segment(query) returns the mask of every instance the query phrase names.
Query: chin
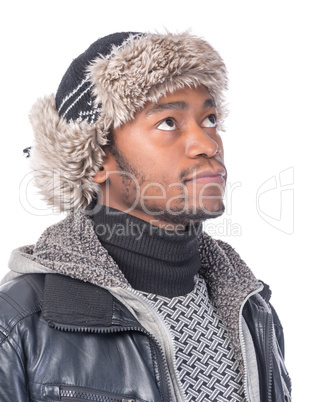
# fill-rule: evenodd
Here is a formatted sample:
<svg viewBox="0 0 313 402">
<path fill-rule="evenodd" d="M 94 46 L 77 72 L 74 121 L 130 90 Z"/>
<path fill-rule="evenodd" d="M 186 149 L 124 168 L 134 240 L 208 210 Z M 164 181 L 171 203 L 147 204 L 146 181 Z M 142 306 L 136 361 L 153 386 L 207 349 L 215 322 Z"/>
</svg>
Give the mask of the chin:
<svg viewBox="0 0 313 402">
<path fill-rule="evenodd" d="M 224 203 L 220 201 L 218 204 L 213 205 L 203 206 L 197 211 L 200 217 L 201 215 L 206 218 L 204 219 L 211 219 L 216 218 L 220 216 L 224 213 L 225 209 L 225 207 Z"/>
<path fill-rule="evenodd" d="M 213 208 L 201 208 L 195 209 L 197 208 L 192 208 L 188 210 L 181 211 L 176 214 L 166 213 L 165 210 L 161 216 L 164 220 L 174 224 L 180 224 L 187 225 L 191 222 L 202 222 L 208 219 L 213 219 L 218 217 L 222 215 L 225 211 L 225 207 L 223 203 L 220 203 Z"/>
</svg>

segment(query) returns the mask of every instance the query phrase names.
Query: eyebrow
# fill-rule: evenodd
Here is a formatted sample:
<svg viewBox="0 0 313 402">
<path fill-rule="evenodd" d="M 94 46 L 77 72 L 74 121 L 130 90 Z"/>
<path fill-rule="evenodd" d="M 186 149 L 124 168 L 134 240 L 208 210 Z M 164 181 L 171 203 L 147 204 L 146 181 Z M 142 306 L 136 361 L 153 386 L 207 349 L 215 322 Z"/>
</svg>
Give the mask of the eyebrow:
<svg viewBox="0 0 313 402">
<path fill-rule="evenodd" d="M 146 110 L 145 113 L 146 116 L 152 115 L 156 113 L 168 110 L 188 110 L 189 108 L 189 104 L 183 101 L 176 101 L 178 102 L 158 103 L 156 104 Z M 210 108 L 215 108 L 216 106 L 215 100 L 211 98 L 207 98 L 209 99 L 206 99 L 203 105 L 203 109 Z"/>
<path fill-rule="evenodd" d="M 190 107 L 189 106 L 186 102 L 180 101 L 176 101 L 178 102 L 158 103 L 154 105 L 150 108 L 146 110 L 145 115 L 149 116 L 150 115 L 167 110 L 186 110 Z"/>
<path fill-rule="evenodd" d="M 216 108 L 216 103 L 214 99 L 212 98 L 208 98 L 210 99 L 207 99 L 204 103 L 203 107 L 206 108 Z"/>
</svg>

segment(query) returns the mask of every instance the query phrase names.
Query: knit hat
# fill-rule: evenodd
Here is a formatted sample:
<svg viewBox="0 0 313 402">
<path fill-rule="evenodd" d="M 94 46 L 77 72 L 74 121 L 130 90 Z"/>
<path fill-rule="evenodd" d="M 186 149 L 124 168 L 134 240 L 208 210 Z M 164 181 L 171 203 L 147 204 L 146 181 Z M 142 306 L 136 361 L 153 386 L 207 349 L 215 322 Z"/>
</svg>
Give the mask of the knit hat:
<svg viewBox="0 0 313 402">
<path fill-rule="evenodd" d="M 202 84 L 207 87 L 216 104 L 218 116 L 218 129 L 221 130 L 225 114 L 223 93 L 227 86 L 226 68 L 219 54 L 204 40 L 188 33 L 176 34 L 159 34 L 126 32 L 113 34 L 97 40 L 83 53 L 73 61 L 63 77 L 56 94 L 38 100 L 31 110 L 30 119 L 34 132 L 34 142 L 30 159 L 35 183 L 47 204 L 58 211 L 72 211 L 78 209 L 86 209 L 100 191 L 100 186 L 91 179 L 101 167 L 105 157 L 104 147 L 108 141 L 108 135 L 111 130 L 133 119 L 135 112 L 143 108 L 147 102 L 155 102 L 169 92 L 173 92 L 186 86 L 196 87 Z"/>
</svg>

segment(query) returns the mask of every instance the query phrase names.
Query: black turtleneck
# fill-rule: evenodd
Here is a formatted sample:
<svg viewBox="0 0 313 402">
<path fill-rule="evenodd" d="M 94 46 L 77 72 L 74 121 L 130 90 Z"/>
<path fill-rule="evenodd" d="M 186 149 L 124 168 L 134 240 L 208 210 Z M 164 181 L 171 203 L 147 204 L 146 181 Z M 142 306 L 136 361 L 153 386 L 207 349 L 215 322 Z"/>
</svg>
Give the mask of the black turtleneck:
<svg viewBox="0 0 313 402">
<path fill-rule="evenodd" d="M 200 259 L 198 249 L 198 240 L 197 235 L 202 226 L 198 224 L 180 231 L 165 230 L 133 216 L 103 205 L 93 218 L 95 231 L 100 241 L 115 261 L 133 288 L 140 291 L 171 297 L 188 294 L 194 288 L 194 277 L 200 269 Z"/>
</svg>

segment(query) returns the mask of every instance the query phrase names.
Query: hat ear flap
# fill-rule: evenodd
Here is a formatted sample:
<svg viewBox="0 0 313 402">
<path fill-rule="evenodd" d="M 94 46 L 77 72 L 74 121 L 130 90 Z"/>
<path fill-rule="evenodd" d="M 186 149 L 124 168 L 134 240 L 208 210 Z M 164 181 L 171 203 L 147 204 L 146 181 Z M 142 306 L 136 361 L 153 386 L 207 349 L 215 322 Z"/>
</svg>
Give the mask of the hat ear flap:
<svg viewBox="0 0 313 402">
<path fill-rule="evenodd" d="M 79 208 L 86 208 L 100 190 L 99 185 L 92 180 L 102 165 L 105 155 L 102 147 L 107 144 L 106 134 L 103 122 L 91 125 L 86 122 L 66 122 L 65 118 L 59 116 L 56 108 L 54 94 L 38 100 L 33 107 L 29 115 L 34 133 L 34 141 L 30 161 L 30 165 L 34 173 L 34 181 L 47 204 L 58 211 L 69 211 Z"/>
</svg>

